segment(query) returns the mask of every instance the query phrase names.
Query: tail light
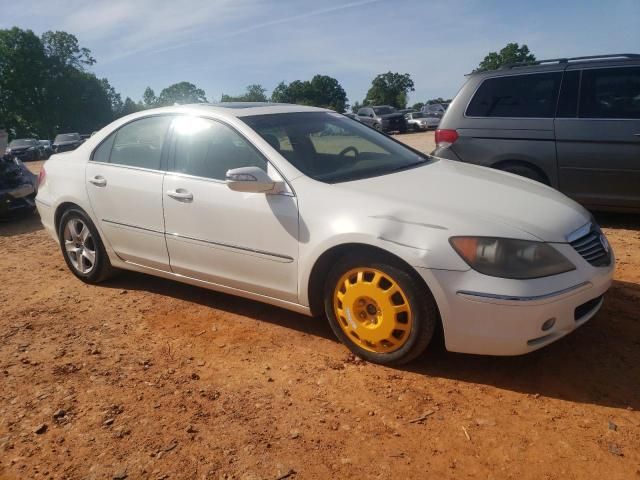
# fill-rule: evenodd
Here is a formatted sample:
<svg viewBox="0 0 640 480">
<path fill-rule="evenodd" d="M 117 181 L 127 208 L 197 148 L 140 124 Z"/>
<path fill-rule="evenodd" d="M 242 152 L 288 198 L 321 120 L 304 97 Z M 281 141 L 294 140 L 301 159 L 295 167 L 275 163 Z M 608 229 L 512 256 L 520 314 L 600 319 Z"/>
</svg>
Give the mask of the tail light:
<svg viewBox="0 0 640 480">
<path fill-rule="evenodd" d="M 435 133 L 435 140 L 437 147 L 442 148 L 446 148 L 452 145 L 458 139 L 458 135 L 456 130 L 448 129 L 437 129 Z"/>
<path fill-rule="evenodd" d="M 46 179 L 46 171 L 44 167 L 45 166 L 43 166 L 40 171 L 38 177 L 38 187 L 40 188 L 44 183 Z"/>
</svg>

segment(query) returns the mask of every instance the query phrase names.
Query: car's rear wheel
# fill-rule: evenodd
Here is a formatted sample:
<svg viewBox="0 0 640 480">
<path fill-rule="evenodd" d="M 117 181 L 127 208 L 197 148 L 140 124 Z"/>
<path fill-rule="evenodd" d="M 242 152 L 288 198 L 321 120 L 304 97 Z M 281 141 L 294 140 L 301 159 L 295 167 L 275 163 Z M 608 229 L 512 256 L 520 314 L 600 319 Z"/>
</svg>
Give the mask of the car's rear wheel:
<svg viewBox="0 0 640 480">
<path fill-rule="evenodd" d="M 59 223 L 58 236 L 65 261 L 72 273 L 85 282 L 93 284 L 103 281 L 111 276 L 114 272 L 96 228 L 91 220 L 82 210 L 73 208 L 66 211 L 62 216 Z"/>
<path fill-rule="evenodd" d="M 396 365 L 410 362 L 424 351 L 433 336 L 438 319 L 436 304 L 432 296 L 419 281 L 402 267 L 384 259 L 374 260 L 350 256 L 340 260 L 329 273 L 325 287 L 325 310 L 334 333 L 353 353 L 366 360 L 379 364 Z"/>
<path fill-rule="evenodd" d="M 535 169 L 524 164 L 514 163 L 510 163 L 499 166 L 498 169 L 500 170 L 518 175 L 544 184 L 549 185 L 550 183 L 547 177 L 543 174 Z"/>
</svg>

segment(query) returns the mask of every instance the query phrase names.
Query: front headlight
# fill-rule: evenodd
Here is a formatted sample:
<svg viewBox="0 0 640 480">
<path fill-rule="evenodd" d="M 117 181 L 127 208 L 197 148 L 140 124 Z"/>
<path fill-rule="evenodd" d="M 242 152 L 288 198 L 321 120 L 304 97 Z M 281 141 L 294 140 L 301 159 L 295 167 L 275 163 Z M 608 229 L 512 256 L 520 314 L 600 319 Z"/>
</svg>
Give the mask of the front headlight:
<svg viewBox="0 0 640 480">
<path fill-rule="evenodd" d="M 558 274 L 573 270 L 576 268 L 570 261 L 554 248 L 546 243 L 513 239 L 486 237 L 452 237 L 449 242 L 457 252 L 471 268 L 485 275 L 513 279 L 530 279 L 544 277 Z"/>
</svg>

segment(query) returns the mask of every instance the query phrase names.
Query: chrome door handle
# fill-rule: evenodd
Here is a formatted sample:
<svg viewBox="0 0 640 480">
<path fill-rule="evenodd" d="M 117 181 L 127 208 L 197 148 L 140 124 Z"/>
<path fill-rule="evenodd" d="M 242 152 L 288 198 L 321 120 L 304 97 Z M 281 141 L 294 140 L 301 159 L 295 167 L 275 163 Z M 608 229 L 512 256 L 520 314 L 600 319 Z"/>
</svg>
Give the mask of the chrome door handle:
<svg viewBox="0 0 640 480">
<path fill-rule="evenodd" d="M 97 175 L 99 176 L 94 176 L 93 178 L 89 179 L 89 183 L 99 187 L 103 187 L 107 185 L 107 181 L 104 177 Z"/>
<path fill-rule="evenodd" d="M 166 192 L 168 196 L 172 198 L 180 201 L 189 202 L 193 200 L 193 194 L 183 189 L 179 189 L 175 190 L 170 190 Z"/>
</svg>

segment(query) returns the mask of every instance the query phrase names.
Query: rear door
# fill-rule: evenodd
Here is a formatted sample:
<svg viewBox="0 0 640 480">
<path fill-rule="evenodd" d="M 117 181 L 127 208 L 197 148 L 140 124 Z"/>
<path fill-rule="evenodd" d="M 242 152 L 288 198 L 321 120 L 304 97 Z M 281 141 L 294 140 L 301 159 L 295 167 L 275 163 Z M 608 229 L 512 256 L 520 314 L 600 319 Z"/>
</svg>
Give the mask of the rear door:
<svg viewBox="0 0 640 480">
<path fill-rule="evenodd" d="M 559 166 L 560 190 L 587 206 L 621 209 L 629 208 L 640 209 L 640 66 L 612 67 L 568 70 L 565 75 L 573 89 L 565 89 L 564 85 L 556 123 L 557 150 Z"/>
<path fill-rule="evenodd" d="M 169 270 L 169 260 L 164 235 L 164 227 L 162 187 L 164 173 L 162 164 L 166 135 L 172 116 L 153 116 L 135 120 L 123 126 L 104 140 L 94 152 L 86 168 L 86 186 L 91 206 L 107 241 L 119 257 L 128 262 L 163 270 Z"/>
</svg>

